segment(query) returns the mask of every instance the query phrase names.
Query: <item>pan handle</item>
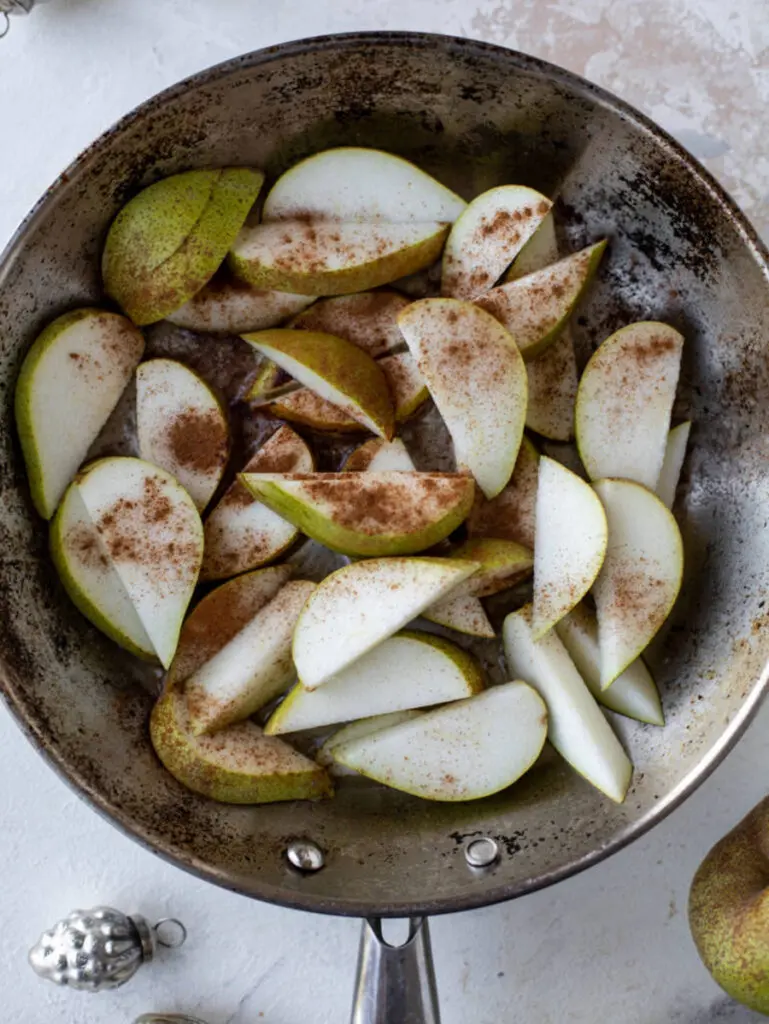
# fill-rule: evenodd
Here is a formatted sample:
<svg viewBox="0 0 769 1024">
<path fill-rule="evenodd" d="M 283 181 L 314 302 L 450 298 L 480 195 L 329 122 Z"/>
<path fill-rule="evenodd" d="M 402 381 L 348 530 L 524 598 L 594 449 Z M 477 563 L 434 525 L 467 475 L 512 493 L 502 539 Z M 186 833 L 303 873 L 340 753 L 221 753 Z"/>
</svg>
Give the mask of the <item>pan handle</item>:
<svg viewBox="0 0 769 1024">
<path fill-rule="evenodd" d="M 391 946 L 383 939 L 381 918 L 363 920 L 351 1024 L 441 1024 L 428 923 L 426 918 L 416 917 L 409 920 L 409 933 L 406 942 L 400 946 Z"/>
</svg>

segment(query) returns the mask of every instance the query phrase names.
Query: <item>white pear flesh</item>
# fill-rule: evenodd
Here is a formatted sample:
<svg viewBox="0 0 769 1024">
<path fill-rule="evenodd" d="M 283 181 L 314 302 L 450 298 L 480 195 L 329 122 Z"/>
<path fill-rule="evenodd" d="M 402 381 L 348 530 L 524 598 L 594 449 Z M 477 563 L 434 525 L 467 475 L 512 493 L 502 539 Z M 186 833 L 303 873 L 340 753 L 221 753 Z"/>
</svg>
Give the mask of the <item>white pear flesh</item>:
<svg viewBox="0 0 769 1024">
<path fill-rule="evenodd" d="M 441 290 L 444 297 L 473 300 L 491 289 L 539 226 L 552 205 L 549 199 L 532 189 L 522 186 L 509 185 L 493 188 L 475 198 L 456 221 L 446 242 L 443 257 Z"/>
<path fill-rule="evenodd" d="M 442 558 L 413 557 L 368 559 L 336 570 L 320 583 L 302 611 L 294 633 L 293 656 L 300 682 L 306 689 L 314 690 L 359 659 L 374 647 L 400 630 L 425 609 L 450 593 L 452 589 L 477 570 L 478 564 Z"/>
<path fill-rule="evenodd" d="M 295 542 L 299 535 L 297 528 L 255 499 L 240 481 L 236 479 L 207 517 L 204 525 L 205 547 L 201 578 L 207 580 L 224 578 L 259 567 L 279 557 Z M 314 468 L 314 459 L 306 443 L 287 426 L 283 426 L 267 440 L 243 468 L 243 472 L 255 473 L 268 472 L 310 473 Z"/>
<path fill-rule="evenodd" d="M 414 472 L 416 468 L 401 438 L 395 438 L 390 442 L 380 439 L 372 439 L 353 451 L 348 457 L 344 465 L 344 471 L 349 472 L 389 472 L 393 471 Z"/>
<path fill-rule="evenodd" d="M 656 487 L 656 493 L 666 507 L 672 509 L 675 499 L 677 488 L 686 454 L 691 425 L 691 421 L 685 421 L 669 431 L 662 467 Z"/>
<path fill-rule="evenodd" d="M 457 464 L 468 468 L 488 499 L 497 495 L 510 480 L 522 438 L 527 406 L 526 367 L 512 337 L 492 316 L 471 303 L 444 298 L 422 300 L 411 304 L 399 317 L 399 325 L 419 370 L 452 437 Z"/>
<path fill-rule="evenodd" d="M 168 669 L 173 659 L 185 613 L 197 581 L 203 553 L 203 527 L 193 501 L 176 479 L 160 468 L 136 458 L 112 457 L 96 461 L 79 475 L 75 483 L 85 508 L 162 664 Z"/>
<path fill-rule="evenodd" d="M 591 479 L 620 478 L 635 481 L 654 491 L 662 468 L 679 374 L 684 339 L 678 331 L 666 324 L 650 321 L 634 323 L 618 331 L 603 342 L 591 357 L 580 380 L 575 411 L 575 434 L 581 459 Z"/>
<path fill-rule="evenodd" d="M 608 542 L 608 528 L 606 514 L 600 499 L 591 486 L 571 471 L 554 460 L 543 456 L 539 461 L 538 486 L 536 505 L 536 541 L 534 553 L 534 577 L 532 626 L 535 639 L 539 639 L 579 602 L 591 588 L 603 564 Z"/>
<path fill-rule="evenodd" d="M 671 611 L 679 592 L 682 580 L 684 555 L 681 535 L 675 518 L 655 494 L 638 484 L 627 480 L 603 480 L 595 483 L 594 487 L 604 506 L 608 523 L 608 544 L 603 566 L 593 588 L 597 612 L 601 658 L 601 686 L 606 689 L 640 655 L 657 633 Z"/>
<path fill-rule="evenodd" d="M 567 442 L 573 439 L 575 411 L 579 382 L 579 377 L 572 333 L 568 322 L 554 343 L 541 355 L 526 363 L 528 387 L 528 401 L 526 417 L 526 427 L 549 440 Z"/>
<path fill-rule="evenodd" d="M 558 635 L 592 694 L 599 703 L 611 710 L 644 723 L 663 726 L 664 719 L 659 692 L 650 671 L 640 658 L 631 663 L 606 690 L 601 688 L 601 663 L 596 616 L 583 604 L 579 604 L 555 626 Z"/>
<path fill-rule="evenodd" d="M 549 266 L 557 261 L 559 257 L 559 250 L 552 208 L 541 221 L 539 225 L 524 245 L 504 275 L 502 280 L 506 282 L 516 280 Z"/>
<path fill-rule="evenodd" d="M 97 309 L 85 308 L 65 314 L 48 325 L 34 342 L 23 362 L 15 392 L 15 415 L 35 507 L 43 518 L 49 519 L 128 384 L 144 351 L 144 340 L 139 330 L 125 317 Z"/>
<path fill-rule="evenodd" d="M 290 327 L 335 335 L 355 344 L 376 359 L 403 344 L 396 318 L 409 303 L 409 299 L 391 288 L 321 299 L 291 321 Z"/>
<path fill-rule="evenodd" d="M 422 613 L 422 617 L 429 621 L 466 635 L 490 639 L 496 635 L 494 629 L 479 598 L 471 595 L 460 596 L 456 597 L 449 597 L 427 609 Z"/>
<path fill-rule="evenodd" d="M 196 735 L 215 732 L 228 725 L 245 719 L 285 691 L 295 674 L 291 658 L 291 641 L 297 619 L 316 585 L 309 581 L 289 581 L 231 640 L 187 679 L 184 686 L 192 731 Z"/>
<path fill-rule="evenodd" d="M 358 774 L 335 763 L 333 755 L 334 747 L 343 743 L 370 735 L 385 728 L 399 724 L 417 717 L 424 712 L 417 710 L 407 710 L 360 719 L 343 726 L 335 732 L 320 747 L 314 756 L 317 763 L 329 769 L 331 774 Z"/>
<path fill-rule="evenodd" d="M 147 361 L 139 366 L 136 373 L 136 412 L 138 447 L 141 458 L 161 467 L 174 476 L 190 495 L 199 511 L 205 508 L 216 490 L 227 463 L 230 441 L 227 417 L 217 397 L 202 378 L 183 364 L 171 359 L 159 358 Z"/>
<path fill-rule="evenodd" d="M 266 289 L 253 288 L 230 275 L 218 274 L 183 306 L 167 316 L 168 321 L 179 327 L 199 332 L 237 334 L 274 327 L 304 310 L 314 301 L 313 297 Z"/>
<path fill-rule="evenodd" d="M 340 147 L 321 152 L 303 160 L 283 174 L 271 189 L 264 203 L 263 218 L 265 222 L 290 219 L 329 220 L 364 223 L 375 222 L 406 223 L 431 220 L 452 223 L 468 206 L 461 198 L 414 165 L 390 153 L 361 147 Z"/>
<path fill-rule="evenodd" d="M 290 733 L 365 717 L 447 703 L 468 697 L 483 690 L 483 675 L 475 659 L 464 650 L 444 639 L 428 633 L 405 631 L 383 641 L 352 665 L 338 673 L 316 689 L 308 690 L 299 684 L 289 693 L 267 722 L 265 732 L 271 735 Z"/>
<path fill-rule="evenodd" d="M 448 802 L 478 799 L 506 789 L 529 770 L 539 757 L 547 734 L 547 714 L 545 705 L 534 689 L 522 682 L 510 682 L 492 688 L 478 695 L 426 713 L 409 721 L 333 746 L 333 756 L 336 761 L 390 787 L 427 799 Z"/>
<path fill-rule="evenodd" d="M 623 802 L 631 779 L 632 765 L 618 739 L 581 676 L 556 632 L 552 631 L 539 640 L 534 640 L 530 604 L 506 617 L 503 627 L 503 641 L 508 670 L 534 687 L 544 699 L 548 713 L 548 737 L 553 746 L 576 771 L 614 801 Z"/>
</svg>

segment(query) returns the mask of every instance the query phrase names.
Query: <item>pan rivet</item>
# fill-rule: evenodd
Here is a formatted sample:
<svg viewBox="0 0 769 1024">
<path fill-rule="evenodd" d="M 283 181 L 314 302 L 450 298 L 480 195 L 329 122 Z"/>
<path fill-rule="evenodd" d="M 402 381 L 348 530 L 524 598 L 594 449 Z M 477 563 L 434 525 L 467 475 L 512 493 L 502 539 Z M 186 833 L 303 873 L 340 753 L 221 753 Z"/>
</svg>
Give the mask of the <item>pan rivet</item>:
<svg viewBox="0 0 769 1024">
<path fill-rule="evenodd" d="M 287 846 L 286 855 L 291 865 L 303 872 L 314 872 L 323 868 L 325 860 L 323 852 L 317 844 L 309 840 L 294 840 Z"/>
<path fill-rule="evenodd" d="M 493 839 L 489 837 L 485 837 L 471 841 L 465 848 L 465 855 L 467 863 L 472 867 L 477 868 L 489 867 L 499 859 L 500 853 L 498 843 Z"/>
</svg>

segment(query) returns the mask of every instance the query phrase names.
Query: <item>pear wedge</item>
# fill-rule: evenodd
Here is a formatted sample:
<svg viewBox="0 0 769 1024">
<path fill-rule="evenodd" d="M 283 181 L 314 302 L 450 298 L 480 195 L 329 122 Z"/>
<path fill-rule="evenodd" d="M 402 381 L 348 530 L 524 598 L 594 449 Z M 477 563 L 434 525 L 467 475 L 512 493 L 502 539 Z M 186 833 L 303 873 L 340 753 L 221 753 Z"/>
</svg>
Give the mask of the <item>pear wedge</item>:
<svg viewBox="0 0 769 1024">
<path fill-rule="evenodd" d="M 457 597 L 448 597 L 422 612 L 422 617 L 429 621 L 466 635 L 490 639 L 495 636 L 495 632 L 482 603 L 478 597 L 465 595 Z"/>
<path fill-rule="evenodd" d="M 317 751 L 315 757 L 317 763 L 329 769 L 330 774 L 357 774 L 336 764 L 333 755 L 333 750 L 336 745 L 340 745 L 348 741 L 368 736 L 382 729 L 408 721 L 419 716 L 423 712 L 416 710 L 407 710 L 360 719 L 343 726 L 335 732 L 321 746 Z"/>
<path fill-rule="evenodd" d="M 191 731 L 185 697 L 176 691 L 169 691 L 155 704 L 150 721 L 150 736 L 157 755 L 168 771 L 187 789 L 219 802 L 237 804 L 258 804 L 289 800 L 308 799 L 313 800 L 333 795 L 333 786 L 325 769 L 296 751 L 278 738 L 264 736 L 261 729 L 251 721 L 231 726 L 212 736 L 195 736 Z"/>
<path fill-rule="evenodd" d="M 686 453 L 691 425 L 691 421 L 685 421 L 669 431 L 663 462 L 656 488 L 656 493 L 665 506 L 671 510 L 674 503 L 678 484 Z"/>
<path fill-rule="evenodd" d="M 305 309 L 314 301 L 312 297 L 284 292 L 252 288 L 226 272 L 220 271 L 199 291 L 182 306 L 168 315 L 167 319 L 177 326 L 198 332 L 238 334 L 272 328 Z"/>
<path fill-rule="evenodd" d="M 494 499 L 487 500 L 481 493 L 477 493 L 475 503 L 466 522 L 469 537 L 494 538 L 514 541 L 531 550 L 535 549 L 535 512 L 538 481 L 539 453 L 530 440 L 524 436 L 518 454 L 513 473 L 509 483 Z"/>
<path fill-rule="evenodd" d="M 394 433 L 394 412 L 387 381 L 381 369 L 374 360 L 354 344 L 333 335 L 297 330 L 284 329 L 259 332 L 242 336 L 260 353 L 277 364 L 297 380 L 320 396 L 336 405 L 366 428 L 379 436 L 389 439 Z"/>
<path fill-rule="evenodd" d="M 16 387 L 15 416 L 35 508 L 43 518 L 49 519 L 126 387 L 143 353 L 144 340 L 140 332 L 124 317 L 98 309 L 86 308 L 67 313 L 50 323 L 37 338 L 24 359 Z"/>
<path fill-rule="evenodd" d="M 261 357 L 258 361 L 255 375 L 252 380 L 244 397 L 245 401 L 263 404 L 264 397 L 277 389 L 284 374 L 280 367 L 270 360 Z"/>
<path fill-rule="evenodd" d="M 415 553 L 426 549 L 444 539 L 464 521 L 472 504 L 474 489 L 473 479 L 457 474 L 390 471 L 386 472 L 297 474 L 291 475 L 244 473 L 239 478 L 254 496 L 311 538 L 339 553 L 366 557 Z"/>
<path fill-rule="evenodd" d="M 228 725 L 245 719 L 285 691 L 295 674 L 291 658 L 291 641 L 297 619 L 317 585 L 309 581 L 297 580 L 286 583 L 270 601 L 225 645 L 186 679 L 184 687 L 192 734 L 214 733 Z"/>
<path fill-rule="evenodd" d="M 528 387 L 528 401 L 525 427 L 550 440 L 560 442 L 567 442 L 573 439 L 575 412 L 579 381 L 575 351 L 570 325 L 566 324 L 557 338 L 542 355 L 526 363 Z"/>
<path fill-rule="evenodd" d="M 333 755 L 336 761 L 390 787 L 427 799 L 439 801 L 457 801 L 479 799 L 507 788 L 529 770 L 540 755 L 547 733 L 547 714 L 544 703 L 534 689 L 520 681 L 496 686 L 475 696 L 423 714 L 411 720 L 334 746 Z"/>
<path fill-rule="evenodd" d="M 400 471 L 411 472 L 415 471 L 415 467 L 402 440 L 398 437 L 389 442 L 379 439 L 372 439 L 353 451 L 348 457 L 343 467 L 345 472 L 379 472 Z"/>
<path fill-rule="evenodd" d="M 446 242 L 442 267 L 442 296 L 467 300 L 475 300 L 493 287 L 550 210 L 552 204 L 549 199 L 532 189 L 522 186 L 511 185 L 496 187 L 477 196 L 457 219 Z"/>
<path fill-rule="evenodd" d="M 683 339 L 679 332 L 665 324 L 654 322 L 638 322 L 621 329 L 603 342 L 590 359 L 580 380 L 575 411 L 576 441 L 582 461 L 591 479 L 620 478 L 636 481 L 652 490 L 656 487 L 664 459 L 680 367 Z"/>
<path fill-rule="evenodd" d="M 551 265 L 510 282 L 495 287 L 476 300 L 476 304 L 491 314 L 510 332 L 526 361 L 539 357 L 556 340 L 591 281 L 599 265 L 607 243 L 603 240 L 581 251 L 566 257 Z"/>
<path fill-rule="evenodd" d="M 557 623 L 555 628 L 559 637 L 593 696 L 599 703 L 611 710 L 644 723 L 663 726 L 664 718 L 658 689 L 647 667 L 640 658 L 631 663 L 607 689 L 602 689 L 600 680 L 601 666 L 597 621 L 594 613 L 583 604 L 579 604 Z"/>
<path fill-rule="evenodd" d="M 681 586 L 683 571 L 683 543 L 675 518 L 657 496 L 639 484 L 625 480 L 602 480 L 593 485 L 604 506 L 608 523 L 608 545 L 603 566 L 593 588 L 597 612 L 601 658 L 601 686 L 606 689 L 640 655 L 659 630 L 672 609 Z"/>
<path fill-rule="evenodd" d="M 230 434 L 226 413 L 217 397 L 202 378 L 183 364 L 170 359 L 158 358 L 142 363 L 136 371 L 136 410 L 139 457 L 168 471 L 185 487 L 200 512 L 204 509 L 215 492 L 227 463 L 230 447 Z"/>
<path fill-rule="evenodd" d="M 503 276 L 503 282 L 514 281 L 545 268 L 556 262 L 559 257 L 559 250 L 552 208 L 540 222 L 536 229 L 523 246 Z"/>
<path fill-rule="evenodd" d="M 386 377 L 394 405 L 396 424 L 403 423 L 411 417 L 429 397 L 429 392 L 413 358 L 408 352 L 383 356 L 378 362 Z"/>
<path fill-rule="evenodd" d="M 504 651 L 509 671 L 529 682 L 544 699 L 548 713 L 548 739 L 579 774 L 616 802 L 623 802 L 630 782 L 632 766 L 624 750 L 556 633 L 552 630 L 539 640 L 534 639 L 530 605 L 528 605 L 506 617 L 503 628 Z"/>
<path fill-rule="evenodd" d="M 426 608 L 440 600 L 478 568 L 477 564 L 450 559 L 417 557 L 413 558 L 383 558 L 360 561 L 335 571 L 322 581 L 303 609 L 294 633 L 293 656 L 300 681 L 307 690 L 314 690 L 351 665 L 377 645 L 399 631 Z"/>
<path fill-rule="evenodd" d="M 399 317 L 399 324 L 420 372 L 452 437 L 457 463 L 469 468 L 487 499 L 496 496 L 510 480 L 522 439 L 527 403 L 526 369 L 517 346 L 509 334 L 492 316 L 471 303 L 445 298 L 413 302 Z"/>
<path fill-rule="evenodd" d="M 118 302 L 135 324 L 144 325 L 163 319 L 182 306 L 205 285 L 225 258 L 257 197 L 264 179 L 263 172 L 247 168 L 225 168 L 184 172 L 159 181 L 140 192 L 119 213 L 109 229 L 102 260 L 102 271 L 106 293 Z"/>
<path fill-rule="evenodd" d="M 299 535 L 297 528 L 255 499 L 251 492 L 237 479 L 228 489 L 206 519 L 204 526 L 205 548 L 201 577 L 206 580 L 221 579 L 267 564 L 280 556 L 295 542 Z M 311 473 L 314 467 L 314 459 L 306 443 L 288 426 L 283 426 L 265 442 L 245 466 L 243 471 L 249 473 L 274 472 Z"/>
<path fill-rule="evenodd" d="M 608 528 L 606 514 L 600 499 L 591 486 L 558 462 L 543 456 L 539 461 L 538 488 L 536 506 L 536 543 L 534 559 L 534 580 L 532 626 L 534 638 L 538 640 L 578 603 L 591 588 L 603 564 L 608 542 Z"/>
<path fill-rule="evenodd" d="M 308 690 L 301 685 L 296 685 L 275 711 L 265 726 L 265 734 L 278 735 L 349 721 L 361 716 L 367 717 L 445 703 L 465 698 L 481 691 L 484 686 L 483 675 L 476 660 L 460 647 L 438 636 L 414 631 L 404 631 L 387 639 L 316 689 Z"/>
<path fill-rule="evenodd" d="M 397 322 L 397 316 L 409 305 L 410 299 L 391 289 L 383 289 L 322 299 L 292 319 L 290 327 L 334 335 L 357 345 L 373 358 L 385 355 L 404 343 Z"/>
</svg>

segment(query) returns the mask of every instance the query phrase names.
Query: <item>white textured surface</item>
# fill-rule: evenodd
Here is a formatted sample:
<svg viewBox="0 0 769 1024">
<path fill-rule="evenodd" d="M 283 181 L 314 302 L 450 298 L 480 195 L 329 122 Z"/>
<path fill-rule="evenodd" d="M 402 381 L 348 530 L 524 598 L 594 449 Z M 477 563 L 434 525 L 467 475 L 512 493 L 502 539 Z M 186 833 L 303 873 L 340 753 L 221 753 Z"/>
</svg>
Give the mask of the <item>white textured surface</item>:
<svg viewBox="0 0 769 1024">
<path fill-rule="evenodd" d="M 102 130 L 138 102 L 189 73 L 234 55 L 297 36 L 366 28 L 415 29 L 461 33 L 523 49 L 585 74 L 646 110 L 694 151 L 719 176 L 765 234 L 769 228 L 769 140 L 764 117 L 769 94 L 769 19 L 765 0 L 458 0 L 293 0 L 292 4 L 222 0 L 54 0 L 14 26 L 0 46 L 0 130 L 4 144 L 0 186 L 0 238 L 5 239 L 58 171 Z M 358 932 L 356 922 L 317 918 L 253 903 L 195 880 L 152 857 L 95 816 L 44 765 L 0 708 L 0 768 L 2 779 L 0 982 L 3 1024 L 121 1024 L 152 1008 L 194 1012 L 214 1024 L 338 1024 L 347 1019 Z M 576 879 L 508 905 L 433 922 L 433 934 L 445 1024 L 518 1021 L 529 1024 L 583 1024 L 602 1018 L 620 1024 L 747 1024 L 761 1019 L 724 998 L 698 963 L 685 922 L 686 895 L 691 874 L 708 847 L 765 793 L 767 707 L 723 767 L 678 812 L 631 848 Z M 155 917 L 171 912 L 186 920 L 191 938 L 184 951 L 146 967 L 124 991 L 96 997 L 59 991 L 36 980 L 24 962 L 26 950 L 41 930 L 70 909 L 103 901 Z"/>
</svg>

